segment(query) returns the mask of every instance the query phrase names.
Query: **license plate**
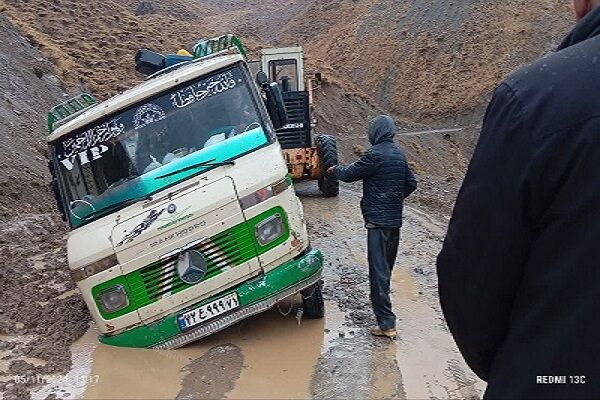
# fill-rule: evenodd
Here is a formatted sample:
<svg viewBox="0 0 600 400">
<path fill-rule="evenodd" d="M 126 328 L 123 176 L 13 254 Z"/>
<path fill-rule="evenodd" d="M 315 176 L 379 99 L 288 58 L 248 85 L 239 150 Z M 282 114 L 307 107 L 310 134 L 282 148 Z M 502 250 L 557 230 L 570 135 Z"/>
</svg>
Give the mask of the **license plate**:
<svg viewBox="0 0 600 400">
<path fill-rule="evenodd" d="M 231 293 L 231 294 L 215 300 L 197 308 L 184 313 L 178 316 L 178 323 L 181 330 L 189 329 L 189 328 L 214 318 L 220 315 L 239 307 L 239 301 L 237 293 Z"/>
</svg>

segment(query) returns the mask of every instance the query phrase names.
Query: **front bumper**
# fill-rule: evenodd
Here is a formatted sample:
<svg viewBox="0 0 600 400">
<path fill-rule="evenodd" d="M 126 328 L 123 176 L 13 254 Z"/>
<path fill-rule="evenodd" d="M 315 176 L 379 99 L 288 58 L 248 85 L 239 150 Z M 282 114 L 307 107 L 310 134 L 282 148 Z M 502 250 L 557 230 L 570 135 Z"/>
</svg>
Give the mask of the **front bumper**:
<svg viewBox="0 0 600 400">
<path fill-rule="evenodd" d="M 277 302 L 298 292 L 303 289 L 316 283 L 321 277 L 323 257 L 319 250 L 312 250 L 301 257 L 287 262 L 263 275 L 249 280 L 236 287 L 220 293 L 210 298 L 169 315 L 160 320 L 147 325 L 141 325 L 116 335 L 102 335 L 98 338 L 102 343 L 115 346 L 128 347 L 166 349 L 174 349 L 219 331 L 237 322 L 250 316 L 267 310 L 274 306 Z M 181 331 L 177 322 L 177 315 L 210 302 L 235 291 L 240 299 L 240 307 L 230 312 L 185 331 Z"/>
</svg>

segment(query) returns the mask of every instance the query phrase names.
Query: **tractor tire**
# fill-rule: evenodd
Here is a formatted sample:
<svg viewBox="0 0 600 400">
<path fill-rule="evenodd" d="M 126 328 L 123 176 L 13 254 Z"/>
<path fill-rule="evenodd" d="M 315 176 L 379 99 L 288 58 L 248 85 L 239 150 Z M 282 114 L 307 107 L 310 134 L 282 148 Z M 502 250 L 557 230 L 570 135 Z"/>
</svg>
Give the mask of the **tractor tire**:
<svg viewBox="0 0 600 400">
<path fill-rule="evenodd" d="M 324 134 L 319 134 L 315 136 L 315 143 L 321 163 L 321 176 L 318 181 L 319 188 L 325 197 L 335 197 L 339 195 L 339 181 L 335 176 L 327 173 L 327 169 L 338 164 L 338 158 L 337 147 L 335 139 L 333 136 Z"/>
<path fill-rule="evenodd" d="M 325 310 L 322 289 L 323 282 L 320 279 L 318 282 L 311 286 L 301 291 L 302 296 L 303 300 L 304 316 L 309 319 L 319 319 L 324 317 Z"/>
</svg>

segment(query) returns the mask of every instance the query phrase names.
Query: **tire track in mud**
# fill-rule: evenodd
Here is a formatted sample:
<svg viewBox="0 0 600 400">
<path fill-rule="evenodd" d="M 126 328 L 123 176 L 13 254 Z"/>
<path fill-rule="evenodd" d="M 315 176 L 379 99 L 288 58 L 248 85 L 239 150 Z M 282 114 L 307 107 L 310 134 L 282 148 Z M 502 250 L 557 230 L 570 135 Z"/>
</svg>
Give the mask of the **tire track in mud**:
<svg viewBox="0 0 600 400">
<path fill-rule="evenodd" d="M 297 184 L 297 191 L 302 200 L 313 246 L 322 250 L 326 260 L 324 275 L 325 283 L 324 293 L 326 300 L 338 306 L 345 318 L 338 332 L 330 332 L 332 339 L 320 359 L 312 380 L 312 395 L 316 398 L 479 398 L 485 386 L 467 367 L 457 349 L 444 322 L 437 294 L 437 277 L 435 273 L 435 259 L 441 247 L 446 228 L 444 222 L 409 205 L 405 206 L 404 225 L 402 229 L 399 255 L 392 278 L 392 302 L 398 318 L 399 337 L 396 341 L 371 337 L 367 328 L 375 324 L 369 300 L 368 269 L 366 255 L 366 235 L 359 207 L 361 184 L 343 185 L 340 198 L 328 199 L 321 198 L 310 183 Z"/>
<path fill-rule="evenodd" d="M 305 214 L 313 246 L 322 250 L 326 258 L 324 273 L 324 295 L 327 300 L 335 305 L 343 315 L 343 321 L 336 331 L 330 332 L 332 338 L 322 353 L 312 381 L 312 394 L 314 398 L 404 398 L 401 388 L 402 377 L 394 359 L 395 355 L 391 353 L 389 343 L 372 341 L 367 332 L 368 327 L 374 323 L 368 298 L 369 287 L 364 248 L 361 236 L 354 230 L 362 228 L 359 214 L 357 223 L 356 215 L 349 215 L 348 211 L 353 210 L 354 196 L 348 197 L 345 189 L 338 199 L 323 199 L 308 183 L 298 185 L 301 198 L 305 208 Z M 385 390 L 374 389 L 374 383 Z M 383 359 L 388 362 L 378 362 Z"/>
<path fill-rule="evenodd" d="M 244 359 L 240 348 L 234 345 L 228 344 L 214 347 L 206 353 L 188 364 L 181 370 L 186 374 L 182 382 L 182 387 L 175 400 L 181 400 L 201 398 L 211 399 L 212 398 L 223 398 L 226 393 L 234 389 L 236 380 L 238 380 L 243 366 Z"/>
</svg>

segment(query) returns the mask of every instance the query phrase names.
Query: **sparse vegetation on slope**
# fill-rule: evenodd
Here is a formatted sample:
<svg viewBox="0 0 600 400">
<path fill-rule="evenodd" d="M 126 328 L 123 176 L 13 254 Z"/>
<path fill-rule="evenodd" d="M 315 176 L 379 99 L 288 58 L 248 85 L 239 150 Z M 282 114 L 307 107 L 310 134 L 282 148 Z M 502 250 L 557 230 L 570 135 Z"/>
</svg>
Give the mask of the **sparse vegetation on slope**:
<svg viewBox="0 0 600 400">
<path fill-rule="evenodd" d="M 497 83 L 519 66 L 553 49 L 573 23 L 568 2 L 556 0 L 529 4 L 514 0 L 501 1 L 475 0 L 456 2 L 435 2 L 383 0 L 359 0 L 351 2 L 329 0 L 315 3 L 301 15 L 285 27 L 279 36 L 281 41 L 296 41 L 304 45 L 314 62 L 330 66 L 340 75 L 357 85 L 383 107 L 396 115 L 438 122 L 470 114 L 474 109 L 478 117 L 490 93 Z"/>
</svg>

